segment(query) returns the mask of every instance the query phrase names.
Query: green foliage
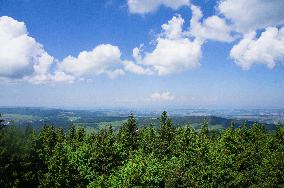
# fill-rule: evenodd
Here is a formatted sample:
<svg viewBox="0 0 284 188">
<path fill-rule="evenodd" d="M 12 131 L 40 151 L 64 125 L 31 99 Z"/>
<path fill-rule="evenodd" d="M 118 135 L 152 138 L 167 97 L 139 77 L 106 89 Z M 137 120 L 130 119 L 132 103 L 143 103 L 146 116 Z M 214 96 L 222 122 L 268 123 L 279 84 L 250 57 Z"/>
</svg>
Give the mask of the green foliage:
<svg viewBox="0 0 284 188">
<path fill-rule="evenodd" d="M 132 113 L 129 117 L 127 122 L 123 124 L 121 128 L 118 133 L 118 140 L 119 142 L 122 146 L 123 151 L 127 156 L 129 152 L 130 152 L 137 149 L 138 145 L 138 129 L 136 119 L 135 119 L 133 114 Z"/>
<path fill-rule="evenodd" d="M 153 126 L 150 125 L 149 127 L 140 128 L 139 130 L 138 145 L 140 146 L 138 146 L 141 151 L 146 154 L 153 153 L 151 152 L 157 153 L 158 145 L 158 134 L 156 130 Z"/>
<path fill-rule="evenodd" d="M 7 126 L 0 130 L 0 187 L 23 187 L 25 186 L 30 187 L 34 187 L 38 184 L 36 170 L 36 164 L 34 163 L 33 152 L 35 137 L 34 132 L 26 131 L 26 134 L 15 127 Z"/>
<path fill-rule="evenodd" d="M 2 116 L 1 112 L 0 115 L 0 129 L 4 127 L 4 119 L 1 118 Z"/>
<path fill-rule="evenodd" d="M 130 156 L 128 161 L 114 174 L 110 176 L 109 181 L 109 186 L 114 187 L 133 187 L 138 186 L 143 187 L 156 186 L 162 185 L 163 181 L 164 174 L 163 165 L 154 155 L 155 154 L 150 154 L 144 155 L 144 153 L 140 152 L 136 152 L 136 153 Z"/>
<path fill-rule="evenodd" d="M 132 113 L 119 131 L 115 132 L 112 127 L 105 127 L 96 132 L 87 133 L 84 128 L 70 127 L 67 133 L 62 129 L 46 125 L 37 133 L 29 125 L 25 130 L 11 126 L 5 126 L 0 129 L 0 187 L 128 187 L 280 187 L 284 185 L 284 127 L 278 126 L 275 132 L 270 132 L 257 123 L 250 127 L 245 124 L 238 128 L 233 125 L 223 131 L 210 130 L 206 120 L 199 131 L 195 130 L 190 126 L 180 127 L 174 126 L 167 113 L 163 112 L 160 118 L 160 129 L 150 125 L 139 129 Z"/>
<path fill-rule="evenodd" d="M 161 116 L 160 119 L 160 123 L 159 138 L 158 137 L 159 141 L 160 153 L 162 156 L 165 155 L 170 155 L 171 153 L 171 149 L 170 147 L 175 134 L 175 128 L 174 128 L 171 120 L 168 116 L 166 111 L 164 111 Z"/>
</svg>

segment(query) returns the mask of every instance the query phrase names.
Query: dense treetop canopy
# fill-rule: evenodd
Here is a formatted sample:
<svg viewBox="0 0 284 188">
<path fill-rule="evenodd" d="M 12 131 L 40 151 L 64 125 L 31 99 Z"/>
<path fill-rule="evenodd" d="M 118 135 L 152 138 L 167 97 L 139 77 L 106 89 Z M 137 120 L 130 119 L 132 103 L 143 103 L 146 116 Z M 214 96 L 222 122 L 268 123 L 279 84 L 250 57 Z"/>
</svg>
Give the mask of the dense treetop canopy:
<svg viewBox="0 0 284 188">
<path fill-rule="evenodd" d="M 251 128 L 245 125 L 237 128 L 233 126 L 223 131 L 210 130 L 206 121 L 200 131 L 194 130 L 191 126 L 177 127 L 173 124 L 167 113 L 163 112 L 160 118 L 160 127 L 156 128 L 150 125 L 139 129 L 133 113 L 117 132 L 110 127 L 104 128 L 97 132 L 87 133 L 83 128 L 71 127 L 66 134 L 61 128 L 46 125 L 37 134 L 32 127 L 28 127 L 24 130 L 13 126 L 7 126 L 0 129 L 0 187 L 131 187 L 135 186 L 148 187 L 275 187 L 284 185 L 284 127 L 278 126 L 274 132 L 268 132 L 262 125 L 254 124 Z"/>
</svg>

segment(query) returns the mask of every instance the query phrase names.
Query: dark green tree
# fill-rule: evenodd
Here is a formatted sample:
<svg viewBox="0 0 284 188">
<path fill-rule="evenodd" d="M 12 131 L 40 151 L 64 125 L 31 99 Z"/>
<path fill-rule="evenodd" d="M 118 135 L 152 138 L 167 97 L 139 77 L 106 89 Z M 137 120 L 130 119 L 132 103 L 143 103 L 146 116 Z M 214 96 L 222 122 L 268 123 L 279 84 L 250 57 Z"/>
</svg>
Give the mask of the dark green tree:
<svg viewBox="0 0 284 188">
<path fill-rule="evenodd" d="M 148 154 L 153 152 L 157 152 L 158 148 L 159 148 L 158 143 L 158 134 L 156 129 L 151 125 L 148 127 L 144 127 L 139 129 L 139 139 L 138 137 L 139 150 L 142 150 L 144 154 L 145 153 L 149 153 Z"/>
<path fill-rule="evenodd" d="M 171 148 L 170 150 L 171 143 L 174 138 L 175 133 L 175 129 L 173 126 L 172 120 L 169 118 L 166 111 L 164 111 L 161 116 L 160 118 L 160 122 L 159 139 L 159 143 L 160 151 L 161 155 L 169 155 L 171 152 Z"/>
<path fill-rule="evenodd" d="M 4 127 L 4 121 L 6 120 L 2 119 L 2 114 L 0 112 L 0 129 Z"/>
<path fill-rule="evenodd" d="M 138 129 L 136 120 L 132 112 L 128 118 L 127 122 L 123 124 L 119 131 L 118 136 L 118 140 L 120 144 L 122 144 L 123 151 L 127 153 L 126 154 L 137 149 L 138 145 Z"/>
</svg>

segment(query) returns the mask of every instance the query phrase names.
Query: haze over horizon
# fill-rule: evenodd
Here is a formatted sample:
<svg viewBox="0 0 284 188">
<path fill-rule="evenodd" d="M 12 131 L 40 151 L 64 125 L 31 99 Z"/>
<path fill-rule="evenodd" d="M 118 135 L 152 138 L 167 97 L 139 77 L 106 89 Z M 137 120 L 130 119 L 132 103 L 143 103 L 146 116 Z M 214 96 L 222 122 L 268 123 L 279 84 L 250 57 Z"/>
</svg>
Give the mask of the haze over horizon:
<svg viewBox="0 0 284 188">
<path fill-rule="evenodd" d="M 263 0 L 204 0 L 200 1 L 194 0 L 161 0 L 157 1 L 139 0 L 77 1 L 73 0 L 47 1 L 16 0 L 12 1 L 2 0 L 0 6 L 0 106 L 15 106 L 81 108 L 91 109 L 96 108 L 186 108 L 199 107 L 222 108 L 284 108 L 284 1 L 280 0 L 267 1 Z"/>
</svg>

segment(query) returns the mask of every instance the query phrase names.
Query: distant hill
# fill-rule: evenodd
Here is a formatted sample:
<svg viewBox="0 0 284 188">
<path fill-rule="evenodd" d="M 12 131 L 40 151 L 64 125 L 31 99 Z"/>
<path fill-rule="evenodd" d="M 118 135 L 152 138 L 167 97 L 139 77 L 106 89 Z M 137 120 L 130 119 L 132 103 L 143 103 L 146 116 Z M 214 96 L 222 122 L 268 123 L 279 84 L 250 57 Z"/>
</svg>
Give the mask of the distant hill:
<svg viewBox="0 0 284 188">
<path fill-rule="evenodd" d="M 95 129 L 99 129 L 108 125 L 110 125 L 117 129 L 125 122 L 128 116 L 128 112 L 122 111 L 120 112 L 108 110 L 95 111 L 81 110 L 64 110 L 60 109 L 38 108 L 33 108 L 27 107 L 25 108 L 12 107 L 8 108 L 0 108 L 0 113 L 3 114 L 3 118 L 5 119 L 7 124 L 12 125 L 16 125 L 20 126 L 31 125 L 38 130 L 45 124 L 49 124 L 64 128 L 66 130 L 72 125 L 85 127 L 91 130 Z M 200 129 L 204 121 L 208 121 L 210 129 L 224 129 L 230 126 L 233 121 L 237 128 L 245 123 L 250 127 L 255 121 L 248 121 L 243 119 L 239 119 L 227 118 L 209 115 L 198 116 L 182 115 L 175 115 L 170 117 L 171 118 L 175 126 L 181 126 L 190 125 L 196 129 Z M 141 113 L 136 117 L 139 127 L 142 127 L 151 125 L 155 126 L 159 126 L 159 115 L 155 114 L 147 113 L 148 115 Z M 274 130 L 276 125 L 270 124 L 262 123 L 269 130 Z"/>
<path fill-rule="evenodd" d="M 233 123 L 235 127 L 239 127 L 244 124 L 249 125 L 247 126 L 251 126 L 256 122 L 252 121 L 242 120 L 225 118 L 221 117 L 213 116 L 173 116 L 171 118 L 175 126 L 181 126 L 190 125 L 197 129 L 200 129 L 202 125 L 205 121 L 208 121 L 209 127 L 209 128 L 218 129 L 224 129 L 229 127 Z M 142 126 L 151 124 L 155 126 L 159 125 L 159 119 L 157 118 L 152 118 L 138 117 L 138 125 Z M 272 124 L 262 124 L 269 130 L 274 130 L 276 125 Z"/>
</svg>

